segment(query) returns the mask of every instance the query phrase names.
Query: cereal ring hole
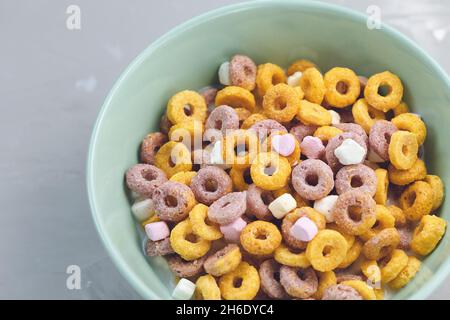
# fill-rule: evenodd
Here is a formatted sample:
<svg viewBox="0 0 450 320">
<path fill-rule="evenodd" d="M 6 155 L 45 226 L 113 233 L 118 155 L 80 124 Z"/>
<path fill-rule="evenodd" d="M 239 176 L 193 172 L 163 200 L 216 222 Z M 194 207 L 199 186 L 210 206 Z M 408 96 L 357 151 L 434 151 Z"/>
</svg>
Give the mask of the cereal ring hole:
<svg viewBox="0 0 450 320">
<path fill-rule="evenodd" d="M 414 192 L 410 192 L 412 193 L 409 193 L 406 199 L 406 204 L 408 208 L 413 206 L 414 203 L 416 199 L 416 193 Z"/>
<path fill-rule="evenodd" d="M 212 179 L 209 179 L 205 181 L 204 185 L 204 189 L 208 192 L 216 192 L 218 189 L 218 183 L 217 181 Z"/>
<path fill-rule="evenodd" d="M 264 174 L 268 176 L 271 176 L 276 172 L 277 168 L 274 164 L 270 163 L 269 164 L 265 166 L 264 170 Z"/>
<path fill-rule="evenodd" d="M 143 175 L 144 179 L 148 181 L 152 181 L 158 178 L 157 173 L 153 171 L 149 171 L 151 172 L 145 172 Z"/>
<path fill-rule="evenodd" d="M 349 86 L 349 85 L 346 81 L 342 80 L 336 83 L 336 91 L 341 94 L 344 95 L 348 92 Z"/>
<path fill-rule="evenodd" d="M 185 106 L 184 104 L 183 110 L 185 115 L 187 116 L 191 116 L 193 113 L 193 108 L 190 104 L 186 104 Z"/>
<path fill-rule="evenodd" d="M 241 144 L 237 144 L 234 149 L 235 155 L 241 157 L 245 156 L 248 152 L 248 147 L 246 143 L 239 143 Z"/>
<path fill-rule="evenodd" d="M 192 233 L 189 234 L 185 236 L 185 240 L 192 243 L 196 243 L 199 242 L 200 238 L 196 235 Z"/>
<path fill-rule="evenodd" d="M 389 95 L 392 91 L 392 87 L 389 84 L 385 83 L 381 83 L 379 87 L 378 86 L 378 91 L 377 91 L 380 96 L 385 97 Z"/>
<path fill-rule="evenodd" d="M 214 121 L 214 129 L 221 130 L 223 126 L 223 123 L 221 119 L 218 119 Z"/>
<path fill-rule="evenodd" d="M 308 279 L 308 275 L 306 274 L 305 270 L 301 269 L 298 269 L 296 272 L 296 274 L 300 280 L 305 281 Z"/>
<path fill-rule="evenodd" d="M 167 195 L 164 199 L 165 203 L 168 207 L 174 208 L 178 206 L 178 202 L 177 198 L 171 195 Z"/>
<path fill-rule="evenodd" d="M 246 168 L 243 174 L 243 176 L 245 183 L 249 185 L 253 184 L 253 181 L 251 177 L 250 171 L 250 167 L 249 167 L 247 168 Z"/>
<path fill-rule="evenodd" d="M 275 99 L 274 104 L 274 109 L 277 110 L 282 110 L 286 107 L 287 103 L 286 97 L 284 96 L 279 96 Z"/>
<path fill-rule="evenodd" d="M 314 173 L 312 173 L 307 175 L 305 180 L 308 185 L 313 187 L 318 185 L 319 179 L 318 175 Z"/>
<path fill-rule="evenodd" d="M 327 245 L 323 248 L 322 253 L 322 254 L 325 258 L 326 257 L 330 256 L 333 250 L 333 247 L 329 245 Z"/>
<path fill-rule="evenodd" d="M 352 188 L 358 188 L 362 186 L 363 184 L 363 182 L 360 176 L 353 176 L 351 179 L 350 183 Z"/>
<path fill-rule="evenodd" d="M 235 288 L 239 288 L 241 287 L 243 282 L 243 278 L 239 277 L 235 277 L 233 280 L 233 287 Z"/>
<path fill-rule="evenodd" d="M 359 206 L 349 206 L 348 209 L 348 215 L 352 221 L 357 222 L 361 221 L 362 213 L 361 207 Z"/>
</svg>

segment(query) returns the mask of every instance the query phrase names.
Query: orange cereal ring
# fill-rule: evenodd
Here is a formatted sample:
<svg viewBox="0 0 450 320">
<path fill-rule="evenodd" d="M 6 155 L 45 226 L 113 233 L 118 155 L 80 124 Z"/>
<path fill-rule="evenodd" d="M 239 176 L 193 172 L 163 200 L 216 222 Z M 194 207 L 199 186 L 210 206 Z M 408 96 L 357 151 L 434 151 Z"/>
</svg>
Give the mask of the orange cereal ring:
<svg viewBox="0 0 450 320">
<path fill-rule="evenodd" d="M 270 63 L 266 63 L 258 66 L 257 74 L 256 79 L 256 83 L 259 95 L 262 97 L 266 94 L 267 90 L 274 85 L 281 83 L 286 83 L 286 77 L 282 68 L 274 64 Z"/>
<path fill-rule="evenodd" d="M 235 108 L 245 108 L 254 113 L 255 107 L 255 98 L 251 92 L 243 88 L 236 86 L 227 86 L 218 92 L 215 99 L 215 105 L 219 106 L 222 105 L 226 105 Z"/>
<path fill-rule="evenodd" d="M 327 272 L 323 272 L 319 273 L 319 282 L 317 290 L 312 297 L 318 300 L 321 300 L 326 289 L 329 287 L 337 284 L 337 279 L 335 274 L 332 270 Z"/>
<path fill-rule="evenodd" d="M 255 113 L 251 115 L 246 119 L 244 120 L 241 126 L 241 129 L 248 129 L 254 125 L 256 123 L 260 121 L 268 119 L 264 114 L 259 113 Z"/>
<path fill-rule="evenodd" d="M 212 241 L 217 240 L 223 237 L 223 235 L 220 230 L 218 225 L 208 221 L 207 224 L 208 207 L 203 204 L 198 204 L 189 212 L 189 218 L 191 223 L 192 229 L 194 234 L 206 240 Z"/>
<path fill-rule="evenodd" d="M 406 170 L 400 170 L 396 168 L 392 165 L 389 165 L 388 169 L 389 175 L 389 181 L 397 185 L 407 185 L 415 181 L 425 179 L 427 174 L 427 170 L 424 161 L 418 158 L 412 167 Z"/>
<path fill-rule="evenodd" d="M 332 118 L 330 113 L 325 108 L 320 105 L 312 103 L 306 100 L 300 100 L 300 106 L 297 113 L 297 119 L 301 121 L 302 123 L 307 125 L 326 126 L 331 125 Z"/>
<path fill-rule="evenodd" d="M 409 113 L 409 109 L 408 105 L 404 102 L 401 102 L 400 104 L 396 106 L 393 110 L 394 114 L 394 116 L 397 116 L 404 113 Z"/>
<path fill-rule="evenodd" d="M 437 209 L 441 206 L 443 200 L 444 194 L 444 186 L 442 181 L 439 176 L 433 175 L 427 175 L 424 179 L 424 181 L 428 183 L 432 187 L 433 193 L 433 204 L 432 211 L 436 210 Z"/>
<path fill-rule="evenodd" d="M 197 300 L 221 300 L 221 295 L 220 290 L 218 286 L 214 277 L 208 274 L 202 276 L 197 279 L 196 284 L 195 296 Z"/>
<path fill-rule="evenodd" d="M 398 245 L 400 240 L 400 236 L 396 228 L 387 228 L 382 230 L 367 241 L 364 245 L 362 251 L 365 257 L 370 260 L 377 260 L 382 258 L 390 254 Z"/>
<path fill-rule="evenodd" d="M 347 280 L 349 281 L 344 281 L 339 284 L 345 285 L 351 287 L 357 291 L 361 297 L 365 300 L 377 300 L 377 298 L 373 288 L 367 285 L 364 281 L 358 280 Z"/>
<path fill-rule="evenodd" d="M 230 272 L 236 269 L 242 260 L 242 255 L 239 247 L 235 244 L 229 244 L 223 248 L 207 258 L 204 264 L 204 268 L 207 273 L 212 275 L 216 277 L 221 276 Z"/>
<path fill-rule="evenodd" d="M 314 133 L 314 137 L 316 137 L 320 139 L 324 144 L 324 145 L 332 138 L 342 133 L 343 133 L 343 131 L 333 126 L 322 126 L 318 128 L 317 128 Z"/>
<path fill-rule="evenodd" d="M 346 255 L 343 261 L 339 264 L 338 268 L 346 268 L 348 267 L 358 259 L 362 250 L 363 245 L 360 240 L 356 240 L 351 247 L 348 248 Z"/>
<path fill-rule="evenodd" d="M 251 179 L 250 170 L 250 165 L 244 168 L 238 167 L 235 166 L 231 168 L 230 173 L 229 173 L 232 180 L 234 189 L 235 189 L 239 191 L 244 191 L 248 189 L 251 184 L 253 184 L 253 180 Z"/>
<path fill-rule="evenodd" d="M 265 190 L 276 190 L 281 188 L 287 185 L 291 172 L 291 167 L 287 159 L 278 155 L 274 152 L 269 152 L 265 153 L 259 153 L 258 155 L 251 165 L 250 173 L 253 181 L 255 185 Z"/>
<path fill-rule="evenodd" d="M 230 164 L 237 167 L 244 168 L 251 164 L 257 155 L 259 147 L 259 141 L 257 136 L 253 131 L 240 129 L 239 130 L 235 130 L 227 134 L 222 140 L 222 157 L 226 164 Z"/>
<path fill-rule="evenodd" d="M 247 109 L 245 108 L 235 108 L 235 111 L 238 116 L 239 122 L 239 127 L 241 127 L 242 123 L 249 117 L 253 114 Z"/>
<path fill-rule="evenodd" d="M 306 254 L 304 251 L 300 252 L 295 252 L 285 245 L 281 244 L 274 252 L 274 258 L 278 263 L 292 267 L 306 268 L 310 266 L 310 263 L 306 256 Z"/>
<path fill-rule="evenodd" d="M 408 256 L 403 250 L 395 249 L 390 255 L 388 259 L 381 267 L 381 279 L 383 283 L 387 283 L 391 281 L 396 278 L 403 269 L 407 266 L 408 262 Z"/>
<path fill-rule="evenodd" d="M 248 252 L 255 255 L 265 255 L 273 253 L 277 247 L 281 244 L 282 237 L 280 232 L 277 227 L 273 224 L 269 222 L 263 221 L 255 221 L 248 224 L 242 231 L 240 237 L 240 241 L 243 248 Z"/>
<path fill-rule="evenodd" d="M 351 69 L 345 68 L 335 67 L 327 72 L 324 77 L 324 79 L 326 90 L 325 97 L 327 102 L 331 105 L 338 108 L 343 108 L 347 106 L 351 105 L 356 101 L 360 94 L 360 84 L 359 80 L 357 76 Z M 340 92 L 337 87 L 344 87 L 344 92 Z"/>
<path fill-rule="evenodd" d="M 340 265 L 345 259 L 348 247 L 347 246 L 347 242 L 343 236 L 339 232 L 332 230 L 322 230 L 317 233 L 317 235 L 307 244 L 306 255 L 312 266 L 316 270 L 322 272 L 331 271 Z"/>
<path fill-rule="evenodd" d="M 445 220 L 439 217 L 431 215 L 426 215 L 421 218 L 420 224 L 415 228 L 412 238 L 411 244 L 411 248 L 414 252 L 423 256 L 428 254 L 432 252 L 439 242 L 443 236 L 445 232 L 447 224 Z"/>
<path fill-rule="evenodd" d="M 409 169 L 413 166 L 417 159 L 418 145 L 417 140 L 415 135 L 409 132 L 405 131 L 398 131 L 392 134 L 388 149 L 390 161 L 394 167 L 401 170 L 405 170 Z"/>
<path fill-rule="evenodd" d="M 377 234 L 382 230 L 388 228 L 393 228 L 395 225 L 395 218 L 391 213 L 389 209 L 383 205 L 378 205 L 377 203 L 376 208 L 376 221 L 374 226 L 366 232 L 360 235 L 360 236 L 364 241 L 368 241 L 371 238 Z"/>
<path fill-rule="evenodd" d="M 389 184 L 388 171 L 384 169 L 380 168 L 376 169 L 375 170 L 375 174 L 377 178 L 377 181 L 376 192 L 374 196 L 374 200 L 375 200 L 377 204 L 385 205 L 387 200 L 388 188 Z"/>
<path fill-rule="evenodd" d="M 364 91 L 364 95 L 368 103 L 375 108 L 381 111 L 386 112 L 389 110 L 394 108 L 400 104 L 403 94 L 403 86 L 401 81 L 398 76 L 387 71 L 373 75 L 369 78 L 366 86 Z M 387 87 L 387 94 L 383 96 L 379 92 L 380 87 Z"/>
<path fill-rule="evenodd" d="M 173 175 L 169 180 L 171 181 L 178 182 L 184 184 L 188 186 L 190 185 L 193 177 L 197 175 L 197 172 L 193 171 L 188 171 L 186 172 L 182 171 L 184 172 L 179 172 Z"/>
<path fill-rule="evenodd" d="M 354 104 L 352 108 L 352 112 L 355 122 L 363 128 L 368 135 L 371 128 L 377 120 L 385 120 L 385 114 L 381 111 L 376 109 L 369 105 L 365 99 L 361 98 Z"/>
<path fill-rule="evenodd" d="M 174 251 L 180 255 L 183 259 L 189 261 L 197 259 L 204 256 L 209 250 L 211 246 L 211 242 L 194 235 L 191 223 L 189 219 L 187 219 L 180 222 L 171 230 L 170 237 L 170 243 Z M 194 236 L 195 240 L 191 241 L 188 236 Z"/>
<path fill-rule="evenodd" d="M 420 260 L 415 257 L 411 256 L 408 257 L 408 262 L 407 266 L 403 269 L 395 279 L 390 282 L 389 281 L 389 286 L 394 289 L 399 289 L 405 286 L 416 274 L 419 271 L 421 264 Z"/>
<path fill-rule="evenodd" d="M 194 91 L 186 90 L 178 93 L 171 97 L 168 103 L 167 108 L 167 116 L 169 121 L 174 124 L 185 122 L 191 120 L 197 120 L 202 122 L 206 119 L 207 113 L 207 106 L 204 98 L 198 93 Z"/>
<path fill-rule="evenodd" d="M 257 294 L 260 288 L 260 279 L 258 271 L 252 266 L 246 262 L 241 262 L 236 269 L 222 276 L 219 280 L 219 286 L 222 296 L 226 300 L 250 300 L 254 298 Z"/>
<path fill-rule="evenodd" d="M 287 74 L 289 76 L 293 75 L 296 72 L 303 72 L 310 68 L 317 68 L 316 64 L 308 60 L 304 59 L 299 59 L 301 60 L 298 60 L 293 63 L 288 67 Z"/>
<path fill-rule="evenodd" d="M 408 131 L 416 135 L 417 139 L 418 145 L 422 145 L 426 139 L 427 131 L 426 127 L 424 123 L 419 116 L 411 113 L 404 113 L 392 118 L 391 122 L 400 130 Z"/>
<path fill-rule="evenodd" d="M 173 141 L 169 141 L 161 147 L 158 151 L 155 156 L 155 165 L 159 168 L 163 170 L 170 179 L 177 172 L 191 171 L 192 167 L 192 163 L 190 151 L 188 149 L 183 143 Z"/>
<path fill-rule="evenodd" d="M 264 113 L 270 118 L 275 120 L 279 122 L 288 122 L 292 120 L 297 113 L 300 107 L 300 101 L 303 97 L 303 95 L 299 94 L 299 91 L 288 85 L 283 83 L 279 83 L 270 87 L 266 92 L 263 99 L 263 105 Z"/>
<path fill-rule="evenodd" d="M 324 82 L 323 77 L 319 70 L 315 68 L 309 68 L 304 71 L 300 80 L 300 86 L 304 93 L 305 99 L 313 103 L 320 104 L 322 103 L 325 93 L 325 86 Z"/>
<path fill-rule="evenodd" d="M 194 144 L 195 139 L 199 139 L 201 141 L 203 134 L 203 126 L 202 122 L 195 120 L 188 120 L 190 121 L 181 122 L 174 125 L 170 128 L 168 135 L 171 141 L 182 142 L 190 149 Z"/>
<path fill-rule="evenodd" d="M 298 164 L 300 160 L 301 151 L 300 146 L 300 144 L 297 139 L 294 138 L 294 141 L 295 145 L 294 150 L 289 156 L 285 157 L 287 159 L 291 166 L 294 166 Z M 267 145 L 267 150 L 270 151 L 275 151 L 273 150 L 272 149 L 272 140 L 274 136 L 279 135 L 283 135 L 288 134 L 290 133 L 282 132 L 274 132 L 263 142 L 268 144 Z"/>
<path fill-rule="evenodd" d="M 387 207 L 391 214 L 395 219 L 395 226 L 397 227 L 401 227 L 405 226 L 406 222 L 406 217 L 404 213 L 403 214 L 403 210 L 398 207 L 394 205 L 391 205 Z"/>
<path fill-rule="evenodd" d="M 404 213 L 407 219 L 411 221 L 418 221 L 421 217 L 430 213 L 433 206 L 433 191 L 431 187 L 428 183 L 421 181 L 416 181 L 407 188 L 401 195 L 399 201 L 400 206 Z"/>
<path fill-rule="evenodd" d="M 368 281 L 369 281 L 373 284 L 379 284 L 381 281 L 381 269 L 378 265 L 377 261 L 375 260 L 364 260 L 361 264 L 360 266 L 362 273 L 366 276 Z"/>
</svg>

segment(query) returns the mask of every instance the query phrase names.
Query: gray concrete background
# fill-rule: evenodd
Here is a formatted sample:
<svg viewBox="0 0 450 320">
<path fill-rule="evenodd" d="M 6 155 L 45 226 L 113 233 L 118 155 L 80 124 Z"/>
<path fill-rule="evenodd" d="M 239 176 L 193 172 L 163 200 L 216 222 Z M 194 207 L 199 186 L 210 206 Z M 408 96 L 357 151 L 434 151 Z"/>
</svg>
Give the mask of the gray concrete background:
<svg viewBox="0 0 450 320">
<path fill-rule="evenodd" d="M 103 298 L 132 299 L 138 297 L 118 273 L 110 261 L 98 237 L 90 215 L 85 185 L 85 163 L 90 134 L 98 112 L 106 95 L 118 76 L 137 54 L 158 37 L 176 25 L 196 15 L 214 8 L 241 1 L 219 0 L 119 0 L 0 0 L 0 211 L 0 298 L 7 299 L 64 299 Z M 450 73 L 450 60 L 446 59 L 450 46 L 450 1 L 393 0 L 389 1 L 328 0 L 366 13 L 367 6 L 375 4 L 381 8 L 382 20 L 397 28 L 419 44 Z M 67 290 L 66 285 L 66 267 L 77 264 L 81 268 L 82 290 Z M 81 7 L 81 30 L 69 31 L 66 27 L 66 9 L 71 3 Z M 436 299 L 450 299 L 450 278 L 432 295 Z"/>
</svg>

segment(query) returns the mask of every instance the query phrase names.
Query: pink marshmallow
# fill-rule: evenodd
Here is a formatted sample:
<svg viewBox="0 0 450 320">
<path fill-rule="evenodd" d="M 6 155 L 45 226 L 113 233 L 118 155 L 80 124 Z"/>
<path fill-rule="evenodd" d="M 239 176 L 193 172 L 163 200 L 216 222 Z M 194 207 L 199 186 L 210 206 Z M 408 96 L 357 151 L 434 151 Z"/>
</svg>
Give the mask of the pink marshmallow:
<svg viewBox="0 0 450 320">
<path fill-rule="evenodd" d="M 318 229 L 316 225 L 312 220 L 307 217 L 302 217 L 296 221 L 289 231 L 292 236 L 298 240 L 307 242 L 312 240 L 314 238 L 318 231 Z"/>
<path fill-rule="evenodd" d="M 273 150 L 281 155 L 286 157 L 290 155 L 294 152 L 295 148 L 295 138 L 293 135 L 289 134 L 286 134 L 282 135 L 276 135 L 272 137 L 271 142 L 271 143 Z"/>
<path fill-rule="evenodd" d="M 319 159 L 323 155 L 325 148 L 321 140 L 317 137 L 310 136 L 306 136 L 303 140 L 300 145 L 301 151 L 307 158 L 312 159 Z"/>
<path fill-rule="evenodd" d="M 160 221 L 158 222 L 150 223 L 145 225 L 145 231 L 148 237 L 151 241 L 158 241 L 166 238 L 170 235 L 170 231 L 166 222 Z"/>
<path fill-rule="evenodd" d="M 239 242 L 240 236 L 241 231 L 244 229 L 247 224 L 242 218 L 238 218 L 229 224 L 220 226 L 220 230 L 223 234 L 225 239 L 232 242 Z"/>
</svg>

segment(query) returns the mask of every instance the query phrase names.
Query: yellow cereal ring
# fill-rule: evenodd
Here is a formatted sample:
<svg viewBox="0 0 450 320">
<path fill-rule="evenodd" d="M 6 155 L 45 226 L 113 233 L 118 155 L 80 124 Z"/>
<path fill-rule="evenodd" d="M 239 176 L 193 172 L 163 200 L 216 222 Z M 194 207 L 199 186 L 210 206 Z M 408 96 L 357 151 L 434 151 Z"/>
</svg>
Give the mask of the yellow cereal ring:
<svg viewBox="0 0 450 320">
<path fill-rule="evenodd" d="M 373 288 L 369 286 L 364 282 L 360 280 L 347 280 L 349 281 L 345 281 L 341 282 L 341 284 L 349 286 L 355 289 L 361 296 L 364 300 L 377 300 L 375 293 Z"/>
<path fill-rule="evenodd" d="M 211 222 L 210 221 L 207 225 L 206 220 L 208 212 L 208 207 L 203 204 L 196 204 L 189 214 L 189 218 L 192 227 L 193 233 L 203 239 L 210 241 L 221 239 L 223 235 L 220 231 L 219 227 Z"/>
<path fill-rule="evenodd" d="M 392 134 L 388 149 L 390 161 L 394 167 L 401 170 L 405 170 L 409 169 L 413 166 L 417 159 L 418 145 L 417 140 L 415 135 L 409 132 L 405 131 L 398 131 Z"/>
<path fill-rule="evenodd" d="M 439 217 L 432 215 L 426 215 L 422 217 L 419 225 L 415 229 L 412 237 L 411 244 L 411 249 L 416 253 L 422 255 L 427 255 L 433 251 L 443 236 L 445 232 L 447 224 L 445 220 Z"/>
<path fill-rule="evenodd" d="M 298 164 L 300 160 L 301 152 L 300 145 L 297 139 L 294 139 L 295 146 L 294 150 L 289 156 L 285 157 L 288 161 L 291 166 L 294 166 Z M 267 150 L 269 151 L 273 151 L 272 148 L 272 140 L 275 135 L 284 135 L 289 133 L 283 132 L 274 132 L 266 139 L 265 143 L 267 143 Z"/>
<path fill-rule="evenodd" d="M 369 105 L 365 99 L 361 98 L 353 105 L 352 110 L 352 114 L 356 123 L 360 125 L 364 129 L 367 134 L 369 134 L 370 130 L 374 123 L 378 120 L 385 120 L 385 114 L 381 111 L 376 109 Z"/>
<path fill-rule="evenodd" d="M 300 109 L 299 107 L 296 118 L 306 125 L 326 126 L 330 125 L 332 120 L 331 114 L 325 108 L 320 105 L 312 103 L 306 100 L 301 100 L 300 105 Z"/>
<path fill-rule="evenodd" d="M 332 271 L 327 271 L 329 272 L 324 272 L 319 274 L 319 284 L 317 290 L 313 295 L 312 297 L 317 300 L 321 300 L 324 292 L 327 288 L 333 285 L 337 285 L 337 279 L 335 273 Z"/>
<path fill-rule="evenodd" d="M 188 121 L 197 120 L 203 123 L 206 118 L 207 114 L 207 106 L 205 100 L 202 95 L 194 91 L 185 90 L 178 93 L 171 97 L 168 103 L 167 108 L 167 116 L 169 120 L 172 124 L 176 124 Z"/>
<path fill-rule="evenodd" d="M 347 247 L 350 248 L 352 247 L 356 240 L 356 236 L 344 233 L 342 230 L 340 230 L 338 226 L 334 223 L 327 224 L 327 229 L 329 229 L 334 230 L 338 232 L 344 237 L 347 242 Z"/>
<path fill-rule="evenodd" d="M 395 226 L 397 227 L 401 227 L 405 225 L 407 221 L 406 222 L 406 217 L 402 209 L 394 205 L 391 205 L 387 207 L 390 212 L 395 219 Z"/>
<path fill-rule="evenodd" d="M 170 179 L 177 172 L 191 171 L 192 167 L 192 163 L 190 151 L 187 148 L 183 143 L 173 141 L 169 141 L 161 147 L 158 151 L 155 156 L 155 166 L 163 170 Z"/>
<path fill-rule="evenodd" d="M 234 270 L 222 276 L 219 280 L 219 286 L 222 296 L 226 300 L 252 300 L 257 294 L 260 288 L 260 279 L 259 274 L 255 267 L 252 266 L 246 262 L 241 262 L 238 267 Z M 238 287 L 236 286 L 236 282 L 240 282 Z"/>
<path fill-rule="evenodd" d="M 441 206 L 443 200 L 444 194 L 444 186 L 442 181 L 439 176 L 433 175 L 427 175 L 425 176 L 424 181 L 428 183 L 431 187 L 433 191 L 433 204 L 432 211 L 433 211 L 437 209 Z"/>
<path fill-rule="evenodd" d="M 182 171 L 184 172 L 179 172 L 173 175 L 169 180 L 174 182 L 178 182 L 186 185 L 189 186 L 193 177 L 198 173 L 194 171 L 186 171 L 188 172 Z"/>
<path fill-rule="evenodd" d="M 411 183 L 417 180 L 421 180 L 425 178 L 427 174 L 427 170 L 424 161 L 418 158 L 412 167 L 406 170 L 401 170 L 396 168 L 392 165 L 389 165 L 388 169 L 389 171 L 389 179 L 393 184 L 400 185 L 406 185 Z"/>
<path fill-rule="evenodd" d="M 180 222 L 171 230 L 170 237 L 170 243 L 174 251 L 180 255 L 183 259 L 189 261 L 197 259 L 205 255 L 209 250 L 211 246 L 211 242 L 207 240 L 201 238 L 197 236 L 196 242 L 192 242 L 186 238 L 190 235 L 194 235 L 191 223 L 188 218 Z"/>
<path fill-rule="evenodd" d="M 264 114 L 258 113 L 254 113 L 246 119 L 244 120 L 241 126 L 241 129 L 248 129 L 256 123 L 263 120 L 266 120 L 267 118 Z"/>
<path fill-rule="evenodd" d="M 288 76 L 290 76 L 294 74 L 296 72 L 303 72 L 310 68 L 317 68 L 316 64 L 308 60 L 304 59 L 300 59 L 291 64 L 288 68 L 287 72 Z"/>
<path fill-rule="evenodd" d="M 394 114 L 394 116 L 397 116 L 404 113 L 409 113 L 409 109 L 408 105 L 404 102 L 401 102 L 400 104 L 396 106 L 393 110 Z"/>
<path fill-rule="evenodd" d="M 292 190 L 289 185 L 285 185 L 285 186 L 279 189 L 272 191 L 274 196 L 277 198 L 278 197 L 286 193 L 288 193 L 292 195 L 296 201 L 297 203 L 297 208 L 308 207 L 311 205 L 310 201 L 302 198 L 298 193 L 292 191 Z"/>
<path fill-rule="evenodd" d="M 387 170 L 380 168 L 374 170 L 377 178 L 377 185 L 376 192 L 374 196 L 374 200 L 375 200 L 377 204 L 385 205 L 387 200 L 388 189 L 389 183 L 388 174 Z"/>
<path fill-rule="evenodd" d="M 310 263 L 306 256 L 305 252 L 303 252 L 297 253 L 290 250 L 286 245 L 282 244 L 275 250 L 274 254 L 274 258 L 278 263 L 292 267 L 295 267 L 306 268 L 310 266 Z"/>
<path fill-rule="evenodd" d="M 384 292 L 383 288 L 377 289 L 375 288 L 373 289 L 376 297 L 376 300 L 384 300 Z"/>
<path fill-rule="evenodd" d="M 389 281 L 389 286 L 394 289 L 399 289 L 405 286 L 408 282 L 412 280 L 418 271 L 419 271 L 421 264 L 420 260 L 412 256 L 408 256 L 408 262 L 407 266 L 403 269 L 395 279 L 390 282 Z"/>
<path fill-rule="evenodd" d="M 417 139 L 418 145 L 422 145 L 426 139 L 427 131 L 426 127 L 424 123 L 419 116 L 411 113 L 403 113 L 393 118 L 391 121 L 398 129 L 410 132 L 416 135 Z"/>
<path fill-rule="evenodd" d="M 345 258 L 348 249 L 346 240 L 339 232 L 332 230 L 322 230 L 317 233 L 317 235 L 307 244 L 306 255 L 312 266 L 315 270 L 323 272 L 330 271 L 339 266 Z"/>
<path fill-rule="evenodd" d="M 222 156 L 226 164 L 232 164 L 232 165 L 240 168 L 244 168 L 251 164 L 257 155 L 259 147 L 259 140 L 257 136 L 254 132 L 240 129 L 227 134 L 222 140 Z M 238 148 L 238 155 L 236 153 L 235 148 Z M 244 152 L 245 154 L 241 156 L 240 151 Z M 239 150 L 240 149 L 242 146 L 242 150 Z"/>
<path fill-rule="evenodd" d="M 233 166 L 230 171 L 230 176 L 232 180 L 233 184 L 235 190 L 242 191 L 248 190 L 249 186 L 254 182 L 251 180 L 250 171 L 250 165 L 244 168 Z"/>
<path fill-rule="evenodd" d="M 315 131 L 313 136 L 318 138 L 325 144 L 332 138 L 344 132 L 342 130 L 332 126 L 322 126 L 318 128 Z"/>
<path fill-rule="evenodd" d="M 255 255 L 265 255 L 273 253 L 277 247 L 281 244 L 282 237 L 280 232 L 277 227 L 273 224 L 269 222 L 263 221 L 255 221 L 248 224 L 242 231 L 240 237 L 240 241 L 243 248 L 248 252 Z"/>
<path fill-rule="evenodd" d="M 378 265 L 376 260 L 364 260 L 360 265 L 362 273 L 366 276 L 368 281 L 375 285 L 380 283 L 381 281 L 381 270 L 379 266 Z"/>
<path fill-rule="evenodd" d="M 352 105 L 357 99 L 359 97 L 361 88 L 359 79 L 355 73 L 351 69 L 345 68 L 335 67 L 327 72 L 324 77 L 325 84 L 326 90 L 325 97 L 327 102 L 331 105 L 338 108 L 343 108 L 347 106 Z M 344 93 L 339 92 L 337 88 L 339 84 L 344 84 L 346 88 Z"/>
<path fill-rule="evenodd" d="M 365 241 L 367 241 L 371 238 L 377 234 L 382 230 L 388 228 L 393 228 L 395 225 L 395 219 L 387 207 L 386 206 L 377 204 L 376 207 L 376 222 L 374 226 L 366 232 L 359 236 Z"/>
<path fill-rule="evenodd" d="M 288 122 L 292 120 L 297 113 L 300 107 L 300 100 L 304 97 L 299 91 L 288 85 L 283 83 L 279 83 L 270 87 L 266 92 L 263 99 L 263 104 L 264 114 L 270 118 L 279 122 Z"/>
<path fill-rule="evenodd" d="M 370 260 L 377 260 L 383 258 L 395 249 L 399 243 L 400 239 L 400 236 L 396 228 L 387 228 L 382 230 L 371 238 L 364 244 L 363 249 L 363 253 L 366 258 Z"/>
<path fill-rule="evenodd" d="M 287 185 L 291 172 L 291 167 L 287 159 L 273 152 L 269 152 L 265 153 L 259 153 L 258 155 L 251 165 L 251 177 L 255 185 L 265 190 L 276 190 L 281 188 Z M 267 168 L 271 168 L 274 169 L 271 175 L 266 172 Z"/>
<path fill-rule="evenodd" d="M 188 120 L 190 121 L 181 122 L 174 125 L 170 128 L 168 135 L 171 141 L 182 142 L 189 148 L 194 145 L 195 138 L 201 141 L 203 136 L 203 125 L 201 121 L 195 120 Z"/>
<path fill-rule="evenodd" d="M 215 105 L 218 106 L 223 105 L 227 105 L 234 108 L 243 108 L 247 109 L 251 112 L 255 112 L 255 98 L 251 92 L 241 87 L 235 86 L 228 86 L 218 92 L 215 99 Z"/>
<path fill-rule="evenodd" d="M 400 104 L 403 94 L 403 86 L 401 81 L 396 75 L 387 71 L 380 73 L 374 75 L 368 79 L 366 86 L 364 90 L 364 95 L 368 103 L 375 108 L 384 112 L 394 108 Z M 387 87 L 389 92 L 384 96 L 379 94 L 380 87 Z"/>
<path fill-rule="evenodd" d="M 274 85 L 281 83 L 286 83 L 286 77 L 282 68 L 274 64 L 270 63 L 266 63 L 258 66 L 257 74 L 256 79 L 256 83 L 259 95 L 262 97 L 266 94 L 267 90 Z"/>
<path fill-rule="evenodd" d="M 161 221 L 161 220 L 155 213 L 153 216 L 146 220 L 141 223 L 141 225 L 144 229 L 146 227 L 144 226 L 150 223 Z"/>
<path fill-rule="evenodd" d="M 323 100 L 326 91 L 324 82 L 323 77 L 319 70 L 315 68 L 309 68 L 304 71 L 300 80 L 300 86 L 304 93 L 305 99 L 313 103 L 317 104 L 321 104 Z"/>
<path fill-rule="evenodd" d="M 231 244 L 218 251 L 213 255 L 208 258 L 203 265 L 206 272 L 214 276 L 221 276 L 230 272 L 236 269 L 242 260 L 242 255 L 239 247 L 235 244 Z"/>
<path fill-rule="evenodd" d="M 421 217 L 430 213 L 433 205 L 433 191 L 428 183 L 421 181 L 416 181 L 407 188 L 401 195 L 399 201 L 400 207 L 403 211 L 407 219 L 411 221 L 418 221 Z"/>
<path fill-rule="evenodd" d="M 238 116 L 239 122 L 241 126 L 243 122 L 243 121 L 250 117 L 252 113 L 248 109 L 244 108 L 235 108 L 235 111 Z"/>
<path fill-rule="evenodd" d="M 396 278 L 403 269 L 407 266 L 408 262 L 408 256 L 403 250 L 395 249 L 390 256 L 387 262 L 381 269 L 381 279 L 383 283 L 387 283 L 391 281 Z"/>
<path fill-rule="evenodd" d="M 347 251 L 346 255 L 343 261 L 339 264 L 338 268 L 346 268 L 348 267 L 354 262 L 358 259 L 362 250 L 362 243 L 358 240 L 356 240 L 353 244 Z"/>
<path fill-rule="evenodd" d="M 197 279 L 196 283 L 195 296 L 197 300 L 221 300 L 221 293 L 219 288 L 214 277 L 208 274 L 202 276 Z"/>
</svg>

